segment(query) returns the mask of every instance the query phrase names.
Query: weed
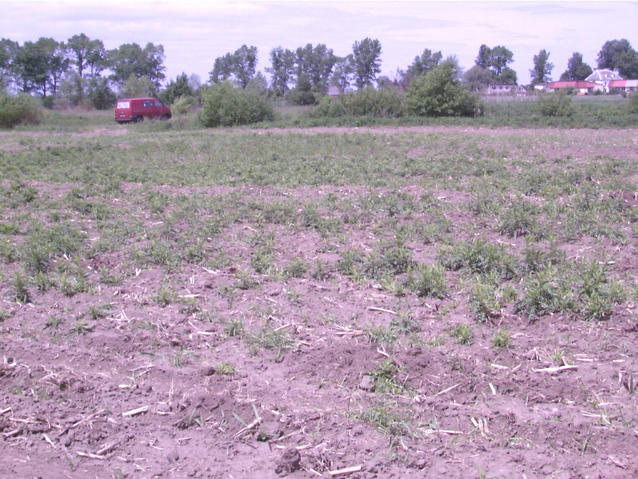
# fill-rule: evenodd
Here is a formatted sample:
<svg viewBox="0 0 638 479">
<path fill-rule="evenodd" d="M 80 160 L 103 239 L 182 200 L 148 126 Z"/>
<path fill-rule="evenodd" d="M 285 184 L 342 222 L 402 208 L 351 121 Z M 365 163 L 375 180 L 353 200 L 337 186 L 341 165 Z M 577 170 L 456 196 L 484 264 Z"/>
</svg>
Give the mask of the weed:
<svg viewBox="0 0 638 479">
<path fill-rule="evenodd" d="M 478 276 L 475 283 L 469 298 L 471 310 L 476 321 L 481 322 L 489 321 L 500 314 L 501 307 L 499 295 L 497 289 L 492 283 L 486 282 Z"/>
<path fill-rule="evenodd" d="M 189 350 L 182 349 L 177 351 L 173 357 L 172 361 L 173 367 L 180 368 L 188 364 L 189 360 L 189 357 L 191 353 Z"/>
<path fill-rule="evenodd" d="M 73 331 L 74 333 L 79 335 L 83 335 L 93 330 L 94 326 L 89 325 L 85 321 L 81 320 L 77 320 L 74 325 L 73 327 Z"/>
<path fill-rule="evenodd" d="M 16 272 L 14 276 L 13 285 L 15 292 L 15 300 L 19 303 L 25 304 L 31 302 L 31 297 L 28 288 L 27 278 L 20 272 Z"/>
<path fill-rule="evenodd" d="M 400 394 L 404 391 L 404 386 L 400 384 L 396 377 L 399 371 L 399 369 L 391 359 L 387 359 L 379 364 L 378 367 L 368 373 L 368 374 L 373 380 L 375 392 L 381 393 Z"/>
<path fill-rule="evenodd" d="M 367 331 L 367 336 L 370 342 L 377 344 L 385 345 L 389 345 L 393 343 L 397 340 L 397 336 L 395 332 L 390 328 L 382 326 L 375 326 Z"/>
<path fill-rule="evenodd" d="M 243 290 L 247 290 L 251 289 L 255 287 L 259 284 L 257 280 L 253 277 L 247 271 L 241 270 L 236 273 L 235 278 L 235 286 L 239 289 Z"/>
<path fill-rule="evenodd" d="M 99 305 L 90 305 L 86 313 L 89 318 L 94 321 L 106 317 L 111 311 L 111 304 L 101 304 Z"/>
<path fill-rule="evenodd" d="M 439 258 L 443 266 L 448 269 L 455 271 L 464 268 L 475 274 L 484 274 L 494 272 L 498 274 L 505 279 L 509 279 L 514 276 L 515 268 L 515 262 L 513 257 L 505 252 L 503 245 L 495 245 L 482 239 L 476 239 L 470 242 L 462 242 L 458 243 L 453 246 L 443 246 L 439 251 Z"/>
<path fill-rule="evenodd" d="M 261 274 L 267 274 L 273 267 L 272 261 L 271 250 L 269 247 L 260 247 L 253 252 L 251 256 L 251 265 L 256 273 Z M 250 289 L 248 288 L 239 288 L 242 289 Z"/>
<path fill-rule="evenodd" d="M 412 434 L 408 421 L 401 415 L 389 409 L 389 407 L 385 405 L 378 406 L 375 406 L 365 411 L 359 415 L 360 419 L 372 425 L 380 430 L 384 433 L 393 436 L 409 436 Z"/>
<path fill-rule="evenodd" d="M 163 284 L 157 294 L 152 297 L 155 302 L 162 307 L 165 307 L 174 302 L 177 298 L 177 294 L 171 287 Z"/>
<path fill-rule="evenodd" d="M 52 328 L 56 329 L 63 321 L 63 318 L 62 318 L 58 316 L 49 316 L 46 321 L 45 324 L 45 328 Z"/>
<path fill-rule="evenodd" d="M 404 240 L 398 235 L 393 242 L 380 244 L 379 251 L 368 256 L 367 261 L 364 265 L 364 272 L 370 277 L 375 278 L 379 278 L 385 275 L 396 275 L 406 273 L 413 263 L 411 250 L 405 246 Z"/>
<path fill-rule="evenodd" d="M 231 375 L 235 373 L 236 371 L 235 367 L 230 363 L 226 362 L 219 362 L 215 367 L 215 372 L 220 375 Z"/>
<path fill-rule="evenodd" d="M 263 326 L 258 332 L 249 336 L 249 342 L 253 349 L 262 348 L 275 351 L 277 352 L 277 359 L 280 359 L 283 352 L 287 350 L 292 345 L 292 341 L 286 329 L 274 328 L 267 326 Z"/>
<path fill-rule="evenodd" d="M 499 214 L 497 231 L 502 234 L 512 237 L 524 236 L 530 233 L 539 233 L 536 220 L 537 209 L 533 204 L 526 200 L 519 198 L 505 205 Z"/>
<path fill-rule="evenodd" d="M 310 272 L 311 277 L 317 280 L 325 280 L 330 278 L 330 271 L 328 270 L 326 262 L 325 262 L 318 257 L 315 261 L 314 269 Z"/>
<path fill-rule="evenodd" d="M 575 305 L 573 294 L 566 278 L 553 266 L 549 266 L 542 270 L 530 275 L 526 278 L 524 294 L 522 298 L 515 304 L 515 311 L 518 313 L 523 312 L 532 320 L 544 315 L 564 311 L 573 310 Z"/>
<path fill-rule="evenodd" d="M 224 329 L 224 335 L 228 337 L 241 337 L 244 332 L 244 328 L 242 320 L 232 320 L 225 324 Z"/>
<path fill-rule="evenodd" d="M 444 270 L 440 264 L 437 264 L 432 266 L 426 265 L 422 265 L 417 269 L 417 278 L 411 278 L 409 282 L 411 289 L 414 290 L 419 297 L 429 297 L 444 298 L 447 292 L 447 289 L 445 285 L 445 275 Z"/>
<path fill-rule="evenodd" d="M 304 259 L 300 257 L 296 257 L 287 265 L 284 271 L 288 276 L 296 278 L 300 278 L 306 273 L 308 269 L 308 265 Z"/>
<path fill-rule="evenodd" d="M 452 329 L 451 334 L 455 339 L 458 344 L 466 345 L 470 345 L 473 341 L 474 336 L 471 327 L 468 325 L 464 324 L 462 325 L 458 325 Z"/>
<path fill-rule="evenodd" d="M 495 332 L 492 339 L 492 346 L 496 348 L 503 349 L 507 349 L 511 342 L 511 337 L 507 330 L 501 329 Z"/>
</svg>

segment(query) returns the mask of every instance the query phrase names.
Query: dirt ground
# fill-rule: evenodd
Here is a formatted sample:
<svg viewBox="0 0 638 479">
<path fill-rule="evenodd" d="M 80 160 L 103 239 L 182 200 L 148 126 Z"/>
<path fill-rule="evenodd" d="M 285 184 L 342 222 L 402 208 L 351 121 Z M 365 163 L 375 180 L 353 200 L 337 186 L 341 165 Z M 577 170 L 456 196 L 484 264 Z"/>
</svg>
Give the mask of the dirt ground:
<svg viewBox="0 0 638 479">
<path fill-rule="evenodd" d="M 397 297 L 373 281 L 356 281 L 335 271 L 337 256 L 316 231 L 269 227 L 277 239 L 274 261 L 282 267 L 301 256 L 311 265 L 319 258 L 331 267 L 325 277 L 257 276 L 256 286 L 231 289 L 243 265 L 231 264 L 215 269 L 187 263 L 169 274 L 160 266 L 120 271 L 127 263 L 118 251 L 96 256 L 88 268 L 96 278 L 101 267 L 124 276 L 117 285 L 98 283 L 95 289 L 68 297 L 52 287 L 25 305 L 3 298 L 5 317 L 0 326 L 0 477 L 37 478 L 252 478 L 402 478 L 409 477 L 484 478 L 638 478 L 638 312 L 632 300 L 617 306 L 608 320 L 587 322 L 558 314 L 532 322 L 508 308 L 490 324 L 477 324 L 470 319 L 467 288 L 452 288 L 452 299 Z M 400 320 L 406 310 L 417 330 L 390 349 L 370 339 L 369 330 Z M 216 247 L 249 261 L 245 238 L 256 226 L 237 223 L 214 239 Z M 304 200 L 317 191 L 312 189 L 243 188 L 247 196 Z M 630 276 L 638 271 L 635 237 L 630 244 L 616 250 L 616 259 Z M 470 324 L 475 335 L 472 344 L 458 344 L 449 335 L 450 325 Z M 385 368 L 394 372 L 393 393 L 378 392 L 373 372 Z M 89 320 L 85 330 L 72 322 L 95 304 L 107 305 L 98 320 Z M 501 349 L 491 346 L 493 332 L 504 327 L 513 334 L 510 347 Z M 179 298 L 163 305 L 152 298 L 169 279 Z M 68 186 L 37 184 L 39 193 L 62 199 Z M 412 245 L 415 258 L 433 257 L 434 245 Z M 370 230 L 353 232 L 350 242 L 366 244 Z M 570 244 L 571 255 L 587 255 L 587 244 Z M 450 201 L 466 201 L 450 192 L 434 192 Z M 345 188 L 321 188 L 321 194 L 343 194 Z M 513 248 L 524 249 L 524 238 L 512 238 Z M 170 195 L 187 192 L 186 188 L 163 188 Z M 122 210 L 137 207 L 121 199 Z M 94 239 L 100 234 L 89 229 L 87 236 Z M 232 324 L 242 325 L 243 332 L 233 331 Z M 53 324 L 51 317 L 62 318 L 61 324 Z"/>
</svg>

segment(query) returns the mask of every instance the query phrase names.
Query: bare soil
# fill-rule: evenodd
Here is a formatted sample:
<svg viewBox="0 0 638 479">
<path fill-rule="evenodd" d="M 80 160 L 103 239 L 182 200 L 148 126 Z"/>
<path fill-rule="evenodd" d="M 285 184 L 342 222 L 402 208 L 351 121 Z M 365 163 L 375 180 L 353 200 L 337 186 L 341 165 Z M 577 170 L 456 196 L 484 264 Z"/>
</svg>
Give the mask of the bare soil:
<svg viewBox="0 0 638 479">
<path fill-rule="evenodd" d="M 0 326 L 0 477 L 109 477 L 311 478 L 315 477 L 378 478 L 429 477 L 638 478 L 638 327 L 636 306 L 631 300 L 616 308 L 610 320 L 592 323 L 557 314 L 532 322 L 508 309 L 491 323 L 477 324 L 469 316 L 466 288 L 455 288 L 450 301 L 409 295 L 400 300 L 373 281 L 355 281 L 339 274 L 334 267 L 337 256 L 316 231 L 269 227 L 277 239 L 274 262 L 282 268 L 299 256 L 312 265 L 319 258 L 331 266 L 327 278 L 257 276 L 256 286 L 231 290 L 239 271 L 249 267 L 250 251 L 245 239 L 256 226 L 238 223 L 210 241 L 244 262 L 215 269 L 185 264 L 169 275 L 161 266 L 121 271 L 128 263 L 121 252 L 98 255 L 90 267 L 96 277 L 101 266 L 125 276 L 121 285 L 99 284 L 93 292 L 66 297 L 54 288 L 38 294 L 32 304 L 3 300 L 2 309 L 10 313 Z M 386 327 L 408 310 L 419 330 L 389 350 L 371 340 L 368 332 L 376 326 Z M 298 198 L 301 203 L 311 195 L 348 194 L 349 188 L 226 188 L 259 198 Z M 371 373 L 385 363 L 394 368 L 400 393 L 377 392 Z M 638 267 L 635 240 L 614 252 L 626 275 L 635 277 Z M 88 322 L 87 330 L 78 329 L 73 320 L 98 303 L 108 305 L 105 316 Z M 448 332 L 456 324 L 470 324 L 475 337 L 471 345 L 457 344 Z M 163 307 L 152 298 L 169 279 L 179 298 Z M 502 327 L 511 332 L 513 342 L 506 350 L 492 347 L 492 333 Z M 37 184 L 39 194 L 61 199 L 71 186 Z M 350 243 L 368 248 L 373 231 L 348 231 Z M 411 245 L 418 260 L 434 259 L 436 245 Z M 570 243 L 568 255 L 573 259 L 588 255 L 588 244 Z M 453 203 L 467 201 L 457 192 L 433 192 Z M 271 343 L 259 342 L 259 330 L 280 333 Z M 160 188 L 167 194 L 188 194 L 189 188 Z M 243 332 L 236 335 L 227 327 L 234 321 L 243 324 Z M 120 201 L 122 211 L 135 211 L 136 204 Z M 511 238 L 514 249 L 523 250 L 525 241 Z M 461 212 L 450 214 L 452 220 L 468 222 Z M 50 325 L 50 317 L 63 318 L 60 325 Z M 286 345 L 274 345 L 276 338 L 290 340 Z M 96 239 L 100 232 L 88 230 L 88 237 Z M 452 301 L 460 306 L 441 312 Z"/>
</svg>

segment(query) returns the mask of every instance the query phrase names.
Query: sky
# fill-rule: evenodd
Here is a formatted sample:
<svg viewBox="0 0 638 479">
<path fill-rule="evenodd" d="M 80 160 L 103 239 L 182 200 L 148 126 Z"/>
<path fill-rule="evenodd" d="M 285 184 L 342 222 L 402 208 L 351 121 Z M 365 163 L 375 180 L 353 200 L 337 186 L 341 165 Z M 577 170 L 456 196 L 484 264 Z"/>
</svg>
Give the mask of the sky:
<svg viewBox="0 0 638 479">
<path fill-rule="evenodd" d="M 43 36 L 65 41 L 75 34 L 84 33 L 92 39 L 101 39 L 108 50 L 133 41 L 143 46 L 148 42 L 164 45 L 167 80 L 182 73 L 197 74 L 203 82 L 207 81 L 215 59 L 246 44 L 257 46 L 259 56 L 258 70 L 263 71 L 270 64 L 269 52 L 277 46 L 292 49 L 311 43 L 323 43 L 337 55 L 344 56 L 352 52 L 352 44 L 367 37 L 378 39 L 382 44 L 381 74 L 394 78 L 398 68 L 405 69 L 426 48 L 442 52 L 444 57 L 455 55 L 464 70 L 472 68 L 481 43 L 489 46 L 504 45 L 514 53 L 514 61 L 510 66 L 517 71 L 519 84 L 529 84 L 533 58 L 542 48 L 550 53 L 549 61 L 555 65 L 551 77 L 556 80 L 566 68 L 568 59 L 576 51 L 583 54 L 584 61 L 595 67 L 598 51 L 607 40 L 626 38 L 638 50 L 638 2 L 581 2 L 571 1 L 549 2 L 523 1 L 422 1 L 324 0 L 298 1 L 108 0 L 0 0 L 0 37 L 20 42 L 34 41 Z"/>
</svg>

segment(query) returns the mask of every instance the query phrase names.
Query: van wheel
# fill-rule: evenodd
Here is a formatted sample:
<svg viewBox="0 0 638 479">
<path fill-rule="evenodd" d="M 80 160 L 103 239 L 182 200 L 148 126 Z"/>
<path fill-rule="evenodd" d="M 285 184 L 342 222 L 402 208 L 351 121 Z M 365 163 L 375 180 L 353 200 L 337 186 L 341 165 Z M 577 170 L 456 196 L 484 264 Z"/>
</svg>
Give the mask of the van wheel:
<svg viewBox="0 0 638 479">
<path fill-rule="evenodd" d="M 135 117 L 134 121 L 135 123 L 142 122 L 143 122 L 143 116 L 138 116 L 136 117 Z"/>
<path fill-rule="evenodd" d="M 164 115 L 160 117 L 162 118 L 159 118 L 163 121 L 166 121 L 170 119 L 170 116 L 167 114 Z"/>
</svg>

